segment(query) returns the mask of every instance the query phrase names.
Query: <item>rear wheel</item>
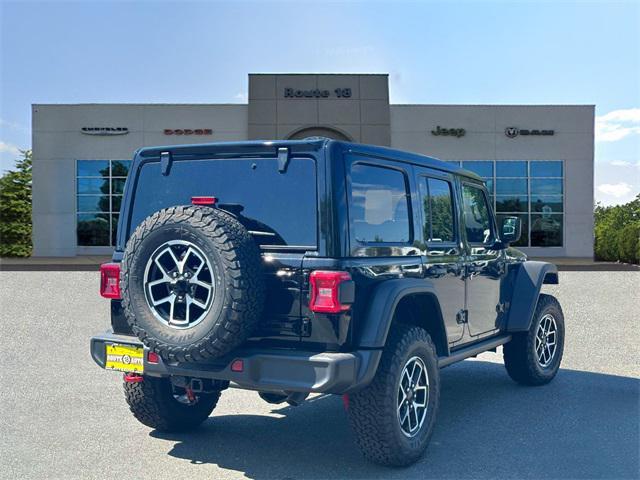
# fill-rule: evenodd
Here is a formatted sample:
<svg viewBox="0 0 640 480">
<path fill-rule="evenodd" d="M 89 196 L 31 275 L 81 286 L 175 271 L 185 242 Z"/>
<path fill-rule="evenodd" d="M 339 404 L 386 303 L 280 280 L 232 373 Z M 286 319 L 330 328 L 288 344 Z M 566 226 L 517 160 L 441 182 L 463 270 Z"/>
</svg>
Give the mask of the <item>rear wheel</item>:
<svg viewBox="0 0 640 480">
<path fill-rule="evenodd" d="M 351 425 L 355 433 L 357 443 L 364 456 L 373 462 L 385 465 L 400 466 L 411 464 L 420 458 L 428 444 L 434 427 L 439 400 L 439 374 L 436 350 L 427 332 L 421 328 L 398 324 L 394 324 L 375 377 L 371 384 L 361 391 L 350 396 L 348 409 Z"/>
<path fill-rule="evenodd" d="M 168 378 L 143 377 L 143 381 L 135 383 L 124 381 L 125 397 L 131 411 L 137 420 L 149 427 L 162 431 L 170 432 L 190 430 L 197 427 L 208 418 L 215 407 L 220 396 L 220 390 L 208 393 L 192 393 L 183 388 L 173 386 Z"/>
<path fill-rule="evenodd" d="M 559 303 L 555 297 L 541 293 L 531 325 L 528 331 L 514 334 L 511 341 L 504 346 L 503 352 L 505 366 L 510 377 L 518 383 L 525 385 L 542 385 L 550 382 L 558 372 L 563 354 L 565 333 L 563 313 Z"/>
</svg>

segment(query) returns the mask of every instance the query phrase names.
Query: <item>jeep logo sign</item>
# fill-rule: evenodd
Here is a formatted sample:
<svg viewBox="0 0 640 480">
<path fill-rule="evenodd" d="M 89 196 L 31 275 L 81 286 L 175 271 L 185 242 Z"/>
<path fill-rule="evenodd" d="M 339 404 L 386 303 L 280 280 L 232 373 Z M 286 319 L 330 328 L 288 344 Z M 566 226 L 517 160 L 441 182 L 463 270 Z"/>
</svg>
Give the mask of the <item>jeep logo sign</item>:
<svg viewBox="0 0 640 480">
<path fill-rule="evenodd" d="M 442 128 L 439 126 L 437 126 L 436 130 L 431 130 L 431 134 L 435 136 L 453 136 L 459 138 L 466 134 L 466 130 L 463 128 Z"/>
<path fill-rule="evenodd" d="M 520 129 L 516 127 L 507 127 L 505 130 L 505 135 L 509 138 L 514 138 L 519 135 L 524 136 L 547 136 L 554 135 L 555 131 L 554 130 L 524 129 Z"/>
<path fill-rule="evenodd" d="M 213 135 L 212 129 L 164 129 L 163 133 L 166 135 Z"/>
<path fill-rule="evenodd" d="M 81 133 L 89 135 L 107 136 L 128 134 L 129 132 L 128 127 L 81 127 Z"/>
</svg>

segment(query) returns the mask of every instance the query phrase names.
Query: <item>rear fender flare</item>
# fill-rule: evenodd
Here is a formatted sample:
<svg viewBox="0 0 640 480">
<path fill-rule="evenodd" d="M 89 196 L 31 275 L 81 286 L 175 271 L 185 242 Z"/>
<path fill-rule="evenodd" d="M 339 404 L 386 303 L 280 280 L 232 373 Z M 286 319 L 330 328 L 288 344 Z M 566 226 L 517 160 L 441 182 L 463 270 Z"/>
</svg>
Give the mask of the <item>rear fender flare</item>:
<svg viewBox="0 0 640 480">
<path fill-rule="evenodd" d="M 439 312 L 439 323 L 444 335 L 444 348 L 448 350 L 446 339 L 446 333 L 436 291 L 432 283 L 423 279 L 395 279 L 386 281 L 377 286 L 372 294 L 369 307 L 362 322 L 364 326 L 359 336 L 359 348 L 381 348 L 385 346 L 397 306 L 404 297 L 416 294 L 427 294 L 433 296 L 437 308 Z M 442 339 L 433 338 L 434 342 L 438 342 Z"/>
<path fill-rule="evenodd" d="M 535 261 L 524 261 L 518 268 L 513 285 L 509 309 L 508 318 L 506 323 L 508 332 L 520 332 L 529 330 L 537 304 L 540 292 L 543 284 L 559 284 L 557 267 L 553 264 L 545 262 Z"/>
</svg>

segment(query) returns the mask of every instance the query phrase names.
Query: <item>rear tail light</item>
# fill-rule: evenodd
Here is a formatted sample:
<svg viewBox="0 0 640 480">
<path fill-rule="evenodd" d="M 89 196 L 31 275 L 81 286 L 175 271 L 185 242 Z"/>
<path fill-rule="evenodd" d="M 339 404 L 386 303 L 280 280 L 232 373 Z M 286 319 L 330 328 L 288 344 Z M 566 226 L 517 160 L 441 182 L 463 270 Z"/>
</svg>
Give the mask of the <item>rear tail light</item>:
<svg viewBox="0 0 640 480">
<path fill-rule="evenodd" d="M 100 295 L 105 298 L 114 299 L 121 299 L 120 285 L 119 283 L 120 277 L 120 265 L 117 263 L 105 263 L 100 266 L 101 283 L 100 284 Z"/>
<path fill-rule="evenodd" d="M 341 271 L 326 271 L 316 270 L 311 273 L 310 278 L 311 293 L 310 304 L 311 311 L 321 313 L 340 313 L 349 310 L 354 300 L 354 295 L 355 289 L 354 284 L 349 273 Z"/>
<path fill-rule="evenodd" d="M 158 364 L 159 362 L 159 356 L 156 352 L 150 351 L 149 351 L 147 355 L 147 359 L 148 363 L 154 364 Z"/>
<path fill-rule="evenodd" d="M 244 370 L 244 363 L 243 359 L 235 359 L 231 364 L 231 368 L 230 366 L 231 371 L 236 372 L 243 372 Z"/>
</svg>

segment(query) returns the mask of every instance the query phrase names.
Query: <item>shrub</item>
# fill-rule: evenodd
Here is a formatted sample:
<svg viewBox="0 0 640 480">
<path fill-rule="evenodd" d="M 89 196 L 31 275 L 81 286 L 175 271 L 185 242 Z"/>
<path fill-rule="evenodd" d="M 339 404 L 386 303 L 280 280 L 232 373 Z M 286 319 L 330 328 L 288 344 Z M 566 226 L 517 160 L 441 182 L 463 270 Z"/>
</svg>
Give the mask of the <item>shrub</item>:
<svg viewBox="0 0 640 480">
<path fill-rule="evenodd" d="M 0 256 L 21 257 L 27 257 L 31 255 L 32 249 L 32 221 L 31 217 L 32 209 L 32 197 L 31 193 L 32 179 L 32 159 L 31 150 L 22 151 L 23 158 L 16 160 L 15 169 L 6 172 L 0 179 Z"/>
<path fill-rule="evenodd" d="M 605 207 L 597 204 L 595 211 L 595 256 L 597 260 L 616 261 L 639 264 L 640 260 L 640 194 L 632 201 L 623 205 Z"/>
</svg>

